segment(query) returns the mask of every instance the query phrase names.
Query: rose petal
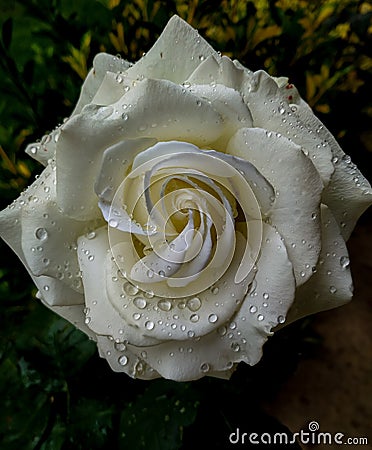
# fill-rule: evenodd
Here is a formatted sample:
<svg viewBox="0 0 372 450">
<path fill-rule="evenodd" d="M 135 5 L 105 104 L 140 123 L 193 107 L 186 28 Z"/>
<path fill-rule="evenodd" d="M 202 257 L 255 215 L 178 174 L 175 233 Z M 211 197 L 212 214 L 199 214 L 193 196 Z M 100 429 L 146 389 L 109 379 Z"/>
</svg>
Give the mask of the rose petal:
<svg viewBox="0 0 372 450">
<path fill-rule="evenodd" d="M 186 84 L 219 84 L 235 90 L 239 92 L 242 84 L 245 80 L 245 71 L 248 69 L 242 68 L 238 68 L 231 60 L 231 59 L 225 56 L 211 55 L 197 67 L 187 80 Z"/>
<path fill-rule="evenodd" d="M 161 377 L 156 371 L 147 365 L 144 359 L 146 357 L 144 351 L 142 356 L 140 357 L 135 354 L 122 342 L 117 342 L 113 339 L 105 336 L 97 336 L 97 343 L 99 351 L 101 357 L 107 360 L 112 370 L 116 372 L 124 372 L 133 378 L 137 378 L 145 380 L 149 380 Z"/>
<path fill-rule="evenodd" d="M 297 285 L 303 284 L 312 274 L 311 267 L 315 265 L 318 259 L 321 245 L 320 240 L 320 230 L 319 209 L 322 184 L 319 175 L 309 159 L 302 152 L 299 146 L 282 136 L 260 129 L 241 129 L 231 140 L 227 149 L 228 153 L 247 159 L 253 164 L 272 185 L 276 193 L 276 199 L 271 212 L 269 216 L 273 225 L 277 228 L 285 240 L 289 256 L 294 268 Z"/>
<path fill-rule="evenodd" d="M 128 347 L 135 353 L 146 351 L 147 357 L 146 361 L 165 378 L 180 381 L 188 381 L 200 378 L 212 372 L 224 371 L 232 368 L 234 362 L 245 361 L 252 365 L 258 362 L 262 354 L 262 346 L 271 332 L 271 328 L 283 320 L 294 298 L 295 288 L 295 281 L 291 264 L 285 247 L 278 232 L 265 223 L 263 244 L 253 287 L 241 305 L 235 317 L 227 323 L 221 322 L 219 329 L 197 339 L 189 339 L 182 342 L 169 341 L 153 347 L 139 348 L 129 344 Z M 224 307 L 233 302 L 240 297 L 231 297 L 227 282 Z M 262 305 L 266 302 L 270 304 L 269 308 Z"/>
<path fill-rule="evenodd" d="M 63 126 L 56 153 L 57 165 L 57 203 L 64 213 L 79 220 L 94 218 L 99 215 L 96 198 L 91 181 L 98 172 L 101 158 L 104 150 L 121 140 L 145 137 L 151 137 L 161 140 L 170 140 L 176 137 L 198 145 L 213 142 L 218 139 L 221 133 L 221 118 L 207 102 L 200 100 L 191 94 L 183 91 L 181 87 L 169 82 L 157 80 L 144 80 L 126 94 L 118 103 L 105 107 L 89 105 L 83 109 L 82 113 L 73 117 Z M 124 117 L 122 112 L 124 104 L 131 104 Z M 156 119 L 153 115 L 156 110 Z M 70 166 L 73 159 L 74 165 Z"/>
<path fill-rule="evenodd" d="M 139 139 L 126 140 L 115 144 L 105 150 L 102 157 L 101 166 L 99 170 L 94 189 L 98 197 L 106 202 L 111 203 L 117 189 L 120 185 L 125 177 L 134 160 L 136 155 L 149 147 L 153 146 L 157 142 L 152 138 L 141 138 Z"/>
<path fill-rule="evenodd" d="M 322 234 L 322 248 L 316 270 L 313 276 L 304 284 L 297 289 L 295 302 L 289 312 L 288 318 L 290 322 L 311 314 L 343 305 L 351 300 L 353 291 L 352 286 L 352 280 L 349 265 L 349 259 L 346 245 L 336 221 L 328 207 L 322 204 L 321 212 Z"/>
<path fill-rule="evenodd" d="M 341 230 L 342 236 L 347 240 L 355 226 L 356 222 L 360 216 L 372 203 L 372 190 L 369 183 L 355 165 L 351 162 L 351 158 L 343 152 L 333 136 L 312 112 L 310 108 L 302 99 L 298 106 L 297 114 L 309 130 L 316 130 L 317 135 L 322 139 L 323 145 L 330 146 L 333 156 L 332 161 L 334 165 L 334 172 L 328 185 L 325 189 L 322 196 L 322 202 L 326 204 L 331 210 Z"/>
<path fill-rule="evenodd" d="M 55 156 L 56 147 L 60 134 L 61 127 L 60 126 L 48 134 L 43 136 L 40 142 L 32 143 L 27 146 L 25 152 L 30 156 L 42 164 L 42 165 L 47 166 L 49 160 Z"/>
<path fill-rule="evenodd" d="M 157 296 L 152 292 L 143 292 L 126 280 L 113 278 L 112 274 L 116 266 L 114 261 L 107 261 L 107 269 L 106 276 L 107 290 L 110 301 L 114 306 L 129 328 L 136 329 L 139 334 L 159 341 L 170 340 L 182 341 L 191 337 L 205 335 L 230 318 L 236 310 L 240 302 L 247 291 L 253 276 L 253 270 L 241 283 L 235 283 L 234 278 L 243 254 L 245 246 L 245 239 L 238 233 L 233 260 L 224 274 L 211 288 L 188 297 L 175 299 Z M 121 253 L 126 258 L 130 257 L 130 251 L 123 244 Z M 128 339 L 130 343 L 136 345 L 132 339 Z M 114 253 L 118 253 L 120 249 L 116 249 Z"/>
<path fill-rule="evenodd" d="M 127 70 L 132 64 L 119 57 L 104 53 L 98 53 L 93 60 L 93 67 L 89 72 L 83 84 L 77 104 L 72 114 L 73 115 L 79 114 L 83 108 L 83 107 L 92 102 L 92 101 L 103 81 L 107 72 L 118 73 Z"/>
<path fill-rule="evenodd" d="M 268 74 L 261 70 L 254 73 L 245 70 L 245 80 L 241 86 L 240 91 L 252 115 L 254 126 L 281 133 L 283 135 L 302 147 L 304 151 L 311 160 L 322 178 L 323 184 L 327 185 L 334 170 L 332 162 L 332 153 L 330 147 L 324 143 L 314 128 L 308 128 L 300 116 L 295 113 L 297 109 L 297 105 L 292 104 L 296 99 L 291 98 L 292 92 L 285 97 L 275 81 Z"/>
<path fill-rule="evenodd" d="M 96 230 L 96 235 L 92 240 L 82 236 L 78 240 L 78 253 L 80 268 L 82 272 L 82 278 L 84 286 L 85 303 L 87 308 L 86 321 L 89 328 L 97 334 L 110 336 L 122 342 L 125 339 L 138 344 L 136 345 L 153 345 L 156 341 L 153 339 L 145 337 L 134 328 L 129 326 L 122 318 L 113 306 L 107 293 L 105 280 L 107 268 L 105 262 L 107 257 L 110 262 L 111 256 L 106 226 Z M 123 276 L 117 270 L 110 273 L 110 278 Z M 117 301 L 120 302 L 120 293 Z"/>
<path fill-rule="evenodd" d="M 221 84 L 212 83 L 211 85 L 191 85 L 188 89 L 191 93 L 198 97 L 211 103 L 214 109 L 219 112 L 219 113 L 223 119 L 223 129 L 222 136 L 214 146 L 215 151 L 216 150 L 224 151 L 227 143 L 231 136 L 242 126 L 249 127 L 253 126 L 253 122 L 251 114 L 248 108 L 244 102 L 240 94 L 236 91 Z"/>
<path fill-rule="evenodd" d="M 178 16 L 173 16 L 169 21 L 153 47 L 132 67 L 126 72 L 134 79 L 144 76 L 148 78 L 167 79 L 176 83 L 181 83 L 186 80 L 189 76 L 202 61 L 211 55 L 218 55 L 213 49 L 198 33 L 198 32 Z"/>
</svg>

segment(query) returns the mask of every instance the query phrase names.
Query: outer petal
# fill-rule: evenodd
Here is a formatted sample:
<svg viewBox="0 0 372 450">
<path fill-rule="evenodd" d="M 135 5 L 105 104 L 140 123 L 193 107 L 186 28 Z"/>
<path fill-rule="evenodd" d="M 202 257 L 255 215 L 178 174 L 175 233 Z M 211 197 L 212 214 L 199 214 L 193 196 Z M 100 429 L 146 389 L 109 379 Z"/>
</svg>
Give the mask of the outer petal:
<svg viewBox="0 0 372 450">
<path fill-rule="evenodd" d="M 234 362 L 245 361 L 252 365 L 257 363 L 261 357 L 262 347 L 268 336 L 272 327 L 283 321 L 288 309 L 293 302 L 295 289 L 295 283 L 292 267 L 285 248 L 277 231 L 268 225 L 264 225 L 264 239 L 255 279 L 250 294 L 248 294 L 235 317 L 215 331 L 198 339 L 192 339 L 182 342 L 171 341 L 152 347 L 141 348 L 130 345 L 127 346 L 135 353 L 146 352 L 146 362 L 154 368 L 165 378 L 180 381 L 188 381 L 200 378 L 212 372 L 214 376 L 220 371 L 227 371 L 232 368 Z M 237 297 L 231 297 L 225 301 L 235 301 Z"/>
<path fill-rule="evenodd" d="M 112 337 L 102 336 L 97 336 L 97 341 L 99 352 L 101 357 L 106 359 L 112 369 L 116 372 L 124 372 L 133 378 L 137 378 L 147 380 L 159 378 L 160 376 L 155 370 L 146 363 L 144 359 L 147 355 L 143 351 L 141 355 L 137 355 L 130 350 L 127 345 L 122 342 L 116 342 Z"/>
<path fill-rule="evenodd" d="M 355 226 L 356 222 L 361 214 L 372 204 L 372 190 L 369 183 L 354 164 L 351 162 L 351 158 L 343 152 L 333 136 L 312 112 L 309 106 L 302 100 L 298 106 L 297 115 L 309 130 L 316 130 L 317 135 L 322 139 L 323 145 L 330 146 L 333 156 L 333 161 L 335 169 L 330 182 L 326 187 L 322 196 L 322 200 L 331 210 L 341 230 L 342 236 L 347 240 Z"/>
<path fill-rule="evenodd" d="M 183 83 L 199 64 L 210 55 L 218 55 L 213 49 L 198 33 L 198 32 L 178 16 L 173 16 L 169 21 L 153 47 L 131 68 L 127 71 L 128 75 L 134 79 L 142 77 L 170 80 L 176 83 Z"/>
<path fill-rule="evenodd" d="M 99 168 L 100 158 L 104 150 L 121 140 L 148 137 L 163 140 L 180 139 L 199 145 L 211 144 L 220 137 L 222 120 L 219 114 L 206 102 L 199 99 L 173 83 L 155 80 L 146 80 L 139 83 L 126 94 L 118 103 L 105 107 L 90 105 L 84 109 L 82 113 L 69 120 L 63 127 L 57 150 L 57 205 L 69 216 L 82 220 L 99 216 L 96 197 L 94 193 L 93 183 Z M 123 112 L 123 105 L 132 105 Z M 73 159 L 74 165 L 70 166 Z"/>
<path fill-rule="evenodd" d="M 33 184 L 25 191 L 20 196 L 13 204 L 9 206 L 0 213 L 0 222 L 1 236 L 8 245 L 12 248 L 24 265 L 41 293 L 44 300 L 49 306 L 62 305 L 71 305 L 82 304 L 85 298 L 77 292 L 69 288 L 60 281 L 54 278 L 46 276 L 35 276 L 32 272 L 25 257 L 22 247 L 22 211 L 27 201 L 33 203 L 35 198 L 41 201 L 35 194 L 40 191 L 40 186 L 46 186 L 45 181 L 50 174 L 50 168 L 47 168 Z"/>
<path fill-rule="evenodd" d="M 294 268 L 297 285 L 304 283 L 312 274 L 311 267 L 316 265 L 320 250 L 320 232 L 319 209 L 322 184 L 319 175 L 309 159 L 303 154 L 298 146 L 284 137 L 261 129 L 240 129 L 229 143 L 227 149 L 228 153 L 233 154 L 250 161 L 272 185 L 276 193 L 276 199 L 270 215 L 272 224 L 276 227 L 285 240 L 289 256 Z"/>
<path fill-rule="evenodd" d="M 93 97 L 95 96 L 107 72 L 111 72 L 118 73 L 127 70 L 132 64 L 116 56 L 105 53 L 98 53 L 93 60 L 93 66 L 83 84 L 77 104 L 72 114 L 73 115 L 79 114 L 84 106 L 92 102 Z"/>
<path fill-rule="evenodd" d="M 247 69 L 243 68 L 238 68 L 231 60 L 231 59 L 225 56 L 212 55 L 201 63 L 190 76 L 187 81 L 187 83 L 200 84 L 220 84 L 240 92 L 241 86 L 245 79 Z"/>
<path fill-rule="evenodd" d="M 309 157 L 318 171 L 322 179 L 324 185 L 327 185 L 334 170 L 332 162 L 332 152 L 328 144 L 325 144 L 314 128 L 308 128 L 304 123 L 299 116 L 294 114 L 297 107 L 296 105 L 290 105 L 288 100 L 283 97 L 282 93 L 277 84 L 268 74 L 263 71 L 259 71 L 252 74 L 246 72 L 246 79 L 241 88 L 242 95 L 250 110 L 253 117 L 254 126 L 263 128 L 280 133 L 302 147 L 304 151 Z"/>
<path fill-rule="evenodd" d="M 316 267 L 316 271 L 312 277 L 304 284 L 297 289 L 295 301 L 289 313 L 288 319 L 292 322 L 302 317 L 318 312 L 334 308 L 343 305 L 351 300 L 353 291 L 351 273 L 350 274 L 348 253 L 346 245 L 336 221 L 331 212 L 325 205 L 322 205 L 321 211 L 322 227 L 322 248 L 319 261 Z"/>
</svg>

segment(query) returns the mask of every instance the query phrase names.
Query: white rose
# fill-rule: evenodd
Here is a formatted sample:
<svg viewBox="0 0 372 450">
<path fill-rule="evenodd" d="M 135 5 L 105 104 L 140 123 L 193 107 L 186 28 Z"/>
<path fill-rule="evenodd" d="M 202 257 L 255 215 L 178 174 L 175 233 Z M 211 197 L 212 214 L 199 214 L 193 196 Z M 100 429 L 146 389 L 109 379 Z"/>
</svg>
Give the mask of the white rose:
<svg viewBox="0 0 372 450">
<path fill-rule="evenodd" d="M 360 214 L 372 203 L 371 187 L 287 79 L 270 77 L 265 71 L 252 72 L 212 49 L 197 32 L 178 17 L 173 17 L 151 50 L 135 65 L 106 54 L 99 54 L 83 86 L 80 98 L 71 117 L 39 143 L 28 146 L 27 152 L 46 167 L 40 176 L 0 217 L 1 235 L 23 262 L 38 288 L 40 301 L 95 339 L 102 357 L 106 358 L 113 370 L 144 379 L 163 377 L 175 380 L 194 380 L 206 375 L 228 378 L 239 361 L 254 365 L 260 360 L 264 342 L 278 324 L 344 304 L 352 298 L 352 286 L 346 242 Z"/>
</svg>

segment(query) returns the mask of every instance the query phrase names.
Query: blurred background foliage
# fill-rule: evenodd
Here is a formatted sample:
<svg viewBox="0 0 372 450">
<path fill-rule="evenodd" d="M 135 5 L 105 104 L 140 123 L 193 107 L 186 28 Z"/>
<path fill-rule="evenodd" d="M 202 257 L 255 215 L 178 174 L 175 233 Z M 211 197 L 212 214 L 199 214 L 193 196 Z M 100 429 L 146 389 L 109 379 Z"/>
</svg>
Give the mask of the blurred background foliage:
<svg viewBox="0 0 372 450">
<path fill-rule="evenodd" d="M 15 198 L 41 171 L 41 166 L 23 153 L 26 144 L 38 139 L 69 115 L 78 97 L 81 85 L 96 53 L 105 51 L 135 62 L 152 46 L 170 17 L 176 13 L 194 26 L 217 50 L 236 59 L 252 70 L 263 69 L 276 76 L 288 76 L 366 176 L 371 180 L 372 158 L 370 85 L 372 74 L 372 5 L 367 1 L 347 0 L 223 0 L 218 2 L 169 0 L 0 0 L 0 70 L 1 84 L 0 107 L 0 179 L 1 209 Z M 181 384 L 163 380 L 144 382 L 113 373 L 106 362 L 99 359 L 94 344 L 71 326 L 35 301 L 35 289 L 18 260 L 6 246 L 1 243 L 0 286 L 0 400 L 0 449 L 82 449 L 117 448 L 186 449 L 194 447 L 196 438 L 206 448 L 228 448 L 228 435 L 240 425 L 244 431 L 281 431 L 285 428 L 274 418 L 268 417 L 260 407 L 261 401 L 274 393 L 295 367 L 299 358 L 316 350 L 320 340 L 312 333 L 310 320 L 304 320 L 277 333 L 266 346 L 264 359 L 254 369 L 241 364 L 230 382 L 213 379 Z"/>
</svg>

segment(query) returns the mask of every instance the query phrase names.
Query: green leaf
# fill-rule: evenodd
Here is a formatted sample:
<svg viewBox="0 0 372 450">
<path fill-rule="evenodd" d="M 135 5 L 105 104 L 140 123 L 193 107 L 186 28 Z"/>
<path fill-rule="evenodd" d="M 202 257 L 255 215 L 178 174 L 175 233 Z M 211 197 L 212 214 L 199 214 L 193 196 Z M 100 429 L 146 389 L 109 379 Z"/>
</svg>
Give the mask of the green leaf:
<svg viewBox="0 0 372 450">
<path fill-rule="evenodd" d="M 12 37 L 13 25 L 13 21 L 11 17 L 7 18 L 9 19 L 6 19 L 2 26 L 2 39 L 5 49 L 9 49 L 11 43 Z"/>
<path fill-rule="evenodd" d="M 179 384 L 164 380 L 159 380 L 152 383 L 136 401 L 128 404 L 123 411 L 121 415 L 121 422 L 120 426 L 121 434 L 119 438 L 119 448 L 124 450 L 130 448 L 136 449 L 169 450 L 174 450 L 180 447 L 182 440 L 184 427 L 190 425 L 195 419 L 198 407 L 197 395 L 189 383 Z"/>
</svg>

